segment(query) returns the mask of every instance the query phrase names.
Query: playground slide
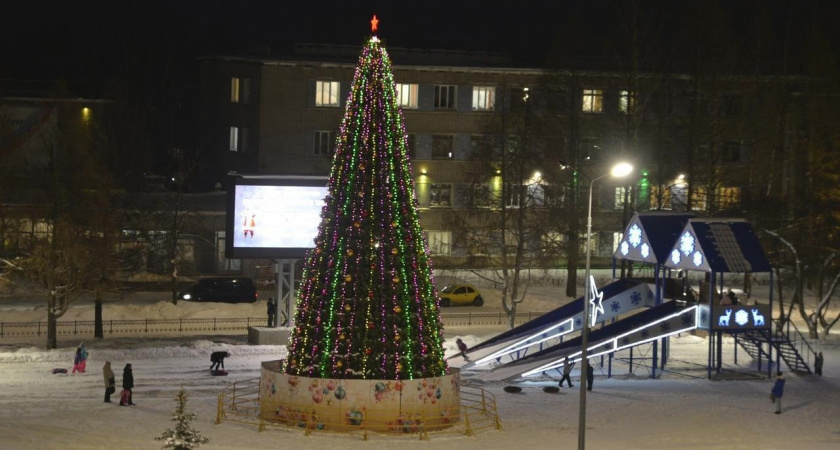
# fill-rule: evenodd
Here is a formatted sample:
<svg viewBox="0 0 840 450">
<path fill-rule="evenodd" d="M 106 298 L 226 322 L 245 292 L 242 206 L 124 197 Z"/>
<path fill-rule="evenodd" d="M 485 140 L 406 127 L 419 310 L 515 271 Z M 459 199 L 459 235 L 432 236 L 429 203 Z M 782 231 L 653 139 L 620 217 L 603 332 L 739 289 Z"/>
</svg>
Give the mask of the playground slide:
<svg viewBox="0 0 840 450">
<path fill-rule="evenodd" d="M 697 305 L 682 306 L 672 300 L 663 304 L 648 309 L 598 329 L 590 330 L 588 337 L 588 357 L 592 358 L 646 343 L 675 334 L 695 329 L 700 321 L 701 308 Z M 565 356 L 569 357 L 570 362 L 579 363 L 581 359 L 581 337 L 578 336 L 567 341 L 531 354 L 509 363 L 494 367 L 482 372 L 477 371 L 464 374 L 467 378 L 484 381 L 512 380 L 518 378 L 525 378 L 562 370 Z"/>
<path fill-rule="evenodd" d="M 570 333 L 580 331 L 584 297 L 580 297 L 533 320 L 479 343 L 468 350 L 466 361 L 459 355 L 448 358 L 452 364 L 465 369 L 476 365 L 480 366 L 504 359 L 511 361 L 525 356 L 530 351 L 543 349 L 551 339 L 558 339 Z M 605 322 L 635 309 L 654 305 L 653 293 L 649 285 L 643 281 L 628 279 L 619 279 L 603 287 L 593 298 L 599 298 L 603 307 L 596 316 L 596 323 Z"/>
</svg>

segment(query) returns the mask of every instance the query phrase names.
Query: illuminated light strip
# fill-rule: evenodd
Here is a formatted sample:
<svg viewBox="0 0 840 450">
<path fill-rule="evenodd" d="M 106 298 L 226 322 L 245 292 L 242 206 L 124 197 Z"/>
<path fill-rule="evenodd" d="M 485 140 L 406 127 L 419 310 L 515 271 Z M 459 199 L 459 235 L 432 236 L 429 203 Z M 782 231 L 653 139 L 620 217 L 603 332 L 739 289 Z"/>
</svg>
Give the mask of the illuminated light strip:
<svg viewBox="0 0 840 450">
<path fill-rule="evenodd" d="M 591 303 L 592 307 L 591 321 L 590 326 L 594 327 L 596 325 L 598 317 L 599 311 L 601 315 L 605 315 L 605 310 L 603 306 L 603 298 L 604 294 L 603 291 L 599 291 L 595 283 L 594 275 L 591 275 L 590 284 L 591 297 L 588 301 Z M 595 305 L 596 297 L 598 302 L 597 306 Z"/>
<path fill-rule="evenodd" d="M 687 309 L 650 323 L 620 335 L 614 338 L 587 348 L 587 350 L 592 349 L 596 349 L 605 345 L 612 345 L 611 349 L 592 354 L 589 358 L 615 352 L 627 348 L 643 344 L 651 341 L 687 331 L 697 328 L 699 319 L 699 309 L 696 305 Z M 694 325 L 671 332 L 621 346 L 618 346 L 618 340 L 622 338 L 657 324 L 688 313 L 692 309 L 694 309 L 695 317 Z M 521 377 L 526 377 L 562 367 L 565 357 L 556 360 L 532 370 L 520 374 Z M 579 355 L 583 352 L 576 352 L 567 356 Z M 579 357 L 572 362 L 580 361 Z"/>
<path fill-rule="evenodd" d="M 475 362 L 475 365 L 481 365 L 498 358 L 528 347 L 544 342 L 553 338 L 563 336 L 574 331 L 574 319 L 570 318 L 562 322 L 554 325 L 529 336 L 491 354 L 480 359 Z M 568 331 L 557 333 L 533 342 L 527 342 L 531 339 L 548 332 L 566 325 L 568 323 L 571 327 Z"/>
</svg>

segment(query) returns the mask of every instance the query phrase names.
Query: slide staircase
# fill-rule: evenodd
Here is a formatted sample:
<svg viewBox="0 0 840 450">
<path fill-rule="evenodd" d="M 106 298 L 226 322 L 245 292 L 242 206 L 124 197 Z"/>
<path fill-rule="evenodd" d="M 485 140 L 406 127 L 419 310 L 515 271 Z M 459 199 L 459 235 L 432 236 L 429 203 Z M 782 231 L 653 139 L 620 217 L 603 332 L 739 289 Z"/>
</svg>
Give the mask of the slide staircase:
<svg viewBox="0 0 840 450">
<path fill-rule="evenodd" d="M 783 360 L 790 370 L 812 374 L 811 368 L 806 358 L 810 360 L 816 354 L 806 338 L 789 320 L 783 323 L 778 319 L 773 319 L 773 325 L 772 330 L 752 330 L 737 334 L 737 341 L 744 350 L 754 358 L 771 359 L 766 349 L 771 347 L 775 349 L 779 357 Z"/>
</svg>

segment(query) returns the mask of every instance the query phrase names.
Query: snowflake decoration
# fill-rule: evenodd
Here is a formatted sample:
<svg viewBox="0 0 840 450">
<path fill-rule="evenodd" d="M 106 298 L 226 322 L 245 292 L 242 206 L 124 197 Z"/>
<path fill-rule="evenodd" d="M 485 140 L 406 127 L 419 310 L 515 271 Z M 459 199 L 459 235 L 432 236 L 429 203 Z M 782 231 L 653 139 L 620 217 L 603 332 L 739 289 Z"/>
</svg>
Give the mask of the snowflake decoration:
<svg viewBox="0 0 840 450">
<path fill-rule="evenodd" d="M 653 300 L 654 296 L 653 292 L 649 290 L 647 293 L 647 298 L 648 302 L 649 302 Z"/>
<path fill-rule="evenodd" d="M 561 331 L 562 332 L 566 330 L 566 329 L 565 325 L 563 325 L 559 327 L 559 331 Z"/>
<path fill-rule="evenodd" d="M 685 326 L 693 325 L 694 321 L 694 315 L 692 314 L 684 314 L 680 316 L 682 324 Z"/>
<path fill-rule="evenodd" d="M 619 311 L 621 307 L 619 302 L 617 301 L 615 301 L 611 303 L 610 307 L 612 311 L 613 312 L 615 313 Z"/>
<path fill-rule="evenodd" d="M 735 321 L 738 325 L 742 326 L 746 325 L 749 321 L 749 313 L 745 310 L 741 309 L 735 313 Z"/>
<path fill-rule="evenodd" d="M 695 239 L 689 232 L 685 232 L 680 238 L 680 251 L 686 256 L 690 255 L 695 249 Z"/>
<path fill-rule="evenodd" d="M 633 224 L 629 230 L 628 235 L 628 239 L 631 245 L 636 249 L 641 243 L 642 231 L 637 224 Z"/>
<path fill-rule="evenodd" d="M 671 254 L 671 261 L 676 265 L 680 263 L 681 258 L 679 250 L 675 249 L 674 249 Z"/>
<path fill-rule="evenodd" d="M 620 250 L 622 254 L 622 255 L 627 256 L 627 255 L 629 252 L 629 246 L 627 242 L 626 241 L 622 241 L 620 245 Z"/>
<path fill-rule="evenodd" d="M 665 333 L 671 330 L 671 326 L 670 322 L 665 321 L 667 322 L 662 322 L 660 325 L 660 330 Z"/>
<path fill-rule="evenodd" d="M 647 243 L 643 243 L 641 247 L 641 254 L 644 258 L 648 258 L 650 254 L 650 248 L 648 244 Z"/>
<path fill-rule="evenodd" d="M 693 263 L 698 267 L 702 265 L 703 263 L 703 256 L 700 251 L 696 251 L 693 255 Z"/>
<path fill-rule="evenodd" d="M 638 306 L 641 302 L 641 296 L 639 292 L 635 291 L 630 295 L 632 304 Z"/>
<path fill-rule="evenodd" d="M 708 314 L 707 310 L 703 309 L 700 313 L 700 321 L 704 323 L 708 321 Z"/>
<path fill-rule="evenodd" d="M 580 318 L 576 318 L 575 321 L 575 326 L 578 328 L 582 328 L 581 323 L 582 325 L 582 319 Z"/>
</svg>

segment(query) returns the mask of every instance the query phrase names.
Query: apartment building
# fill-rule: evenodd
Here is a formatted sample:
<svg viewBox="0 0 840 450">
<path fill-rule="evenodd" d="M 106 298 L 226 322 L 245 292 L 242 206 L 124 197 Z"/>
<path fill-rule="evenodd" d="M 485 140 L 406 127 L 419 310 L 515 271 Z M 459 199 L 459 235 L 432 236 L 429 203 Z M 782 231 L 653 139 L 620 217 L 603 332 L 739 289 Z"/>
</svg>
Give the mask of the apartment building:
<svg viewBox="0 0 840 450">
<path fill-rule="evenodd" d="M 593 253 L 606 264 L 632 211 L 654 209 L 696 212 L 701 215 L 743 215 L 743 203 L 753 188 L 780 174 L 771 162 L 761 156 L 767 148 L 778 146 L 780 137 L 789 135 L 797 122 L 790 108 L 779 123 L 779 111 L 790 105 L 790 94 L 800 88 L 803 80 L 795 78 L 636 73 L 616 70 L 578 71 L 512 67 L 505 55 L 388 49 L 403 113 L 422 221 L 432 253 L 446 264 L 470 264 L 474 249 L 460 242 L 448 219 L 457 210 L 471 207 L 464 194 L 472 182 L 464 177 L 475 160 L 475 149 L 487 138 L 488 124 L 512 109 L 509 104 L 525 99 L 531 103 L 527 113 L 550 122 L 531 143 L 541 147 L 543 174 L 557 172 L 558 161 L 569 161 L 586 179 L 601 177 L 617 159 L 630 160 L 638 170 L 632 181 L 601 180 L 594 184 Z M 277 175 L 327 175 L 360 47 L 299 45 L 294 55 L 282 58 L 265 56 L 220 56 L 201 59 L 201 88 L 202 158 L 208 162 L 206 181 L 226 186 L 231 182 L 228 173 Z M 584 222 L 588 183 L 578 180 L 571 185 L 575 190 L 570 221 Z M 795 152 L 796 140 L 782 139 L 782 154 Z M 562 241 L 582 244 L 582 240 L 561 236 Z M 582 225 L 566 228 L 582 235 Z"/>
</svg>

